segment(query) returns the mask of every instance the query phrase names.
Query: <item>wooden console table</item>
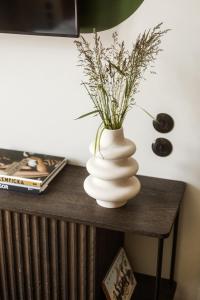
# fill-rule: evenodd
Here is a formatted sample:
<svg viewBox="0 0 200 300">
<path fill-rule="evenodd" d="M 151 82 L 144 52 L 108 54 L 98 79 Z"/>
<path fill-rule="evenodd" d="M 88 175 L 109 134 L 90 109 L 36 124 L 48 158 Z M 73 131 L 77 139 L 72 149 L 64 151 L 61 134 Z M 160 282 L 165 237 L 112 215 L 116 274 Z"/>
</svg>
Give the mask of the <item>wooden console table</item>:
<svg viewBox="0 0 200 300">
<path fill-rule="evenodd" d="M 44 194 L 38 196 L 29 194 L 4 191 L 0 191 L 0 300 L 37 300 L 41 299 L 74 300 L 100 300 L 105 299 L 101 287 L 101 282 L 119 249 L 123 244 L 124 232 L 130 232 L 155 238 L 158 240 L 158 247 L 156 273 L 155 277 L 140 274 L 136 274 L 138 284 L 133 297 L 134 300 L 169 300 L 173 299 L 176 287 L 174 275 L 179 209 L 185 186 L 183 182 L 140 176 L 142 187 L 140 194 L 124 207 L 116 209 L 108 209 L 97 206 L 95 201 L 85 194 L 82 183 L 87 173 L 84 167 L 68 166 L 56 177 Z M 164 239 L 168 237 L 174 225 L 174 229 L 170 276 L 169 280 L 161 279 L 163 248 Z"/>
</svg>

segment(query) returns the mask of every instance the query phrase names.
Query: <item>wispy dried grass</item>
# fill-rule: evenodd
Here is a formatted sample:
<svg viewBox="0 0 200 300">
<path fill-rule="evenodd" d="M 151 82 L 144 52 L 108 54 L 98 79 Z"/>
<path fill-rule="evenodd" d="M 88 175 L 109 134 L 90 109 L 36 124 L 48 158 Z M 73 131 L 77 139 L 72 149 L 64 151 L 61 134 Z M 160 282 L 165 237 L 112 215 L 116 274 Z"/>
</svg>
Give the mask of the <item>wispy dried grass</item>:
<svg viewBox="0 0 200 300">
<path fill-rule="evenodd" d="M 114 32 L 112 36 L 113 40 L 112 44 L 109 48 L 105 48 L 102 44 L 100 37 L 95 31 L 94 36 L 94 43 L 92 47 L 82 35 L 79 40 L 74 41 L 79 51 L 79 64 L 83 69 L 84 74 L 87 79 L 82 83 L 86 89 L 93 103 L 94 107 L 92 111 L 81 116 L 81 118 L 91 115 L 95 116 L 99 115 L 102 121 L 103 128 L 112 129 L 117 129 L 121 128 L 124 120 L 128 112 L 135 104 L 135 98 L 140 82 L 144 77 L 144 73 L 148 68 L 154 74 L 152 67 L 157 56 L 162 49 L 160 47 L 162 36 L 169 30 L 161 30 L 162 22 L 152 29 L 146 30 L 143 34 L 139 35 L 130 52 L 126 49 L 124 41 L 120 42 L 118 37 L 118 33 Z"/>
</svg>

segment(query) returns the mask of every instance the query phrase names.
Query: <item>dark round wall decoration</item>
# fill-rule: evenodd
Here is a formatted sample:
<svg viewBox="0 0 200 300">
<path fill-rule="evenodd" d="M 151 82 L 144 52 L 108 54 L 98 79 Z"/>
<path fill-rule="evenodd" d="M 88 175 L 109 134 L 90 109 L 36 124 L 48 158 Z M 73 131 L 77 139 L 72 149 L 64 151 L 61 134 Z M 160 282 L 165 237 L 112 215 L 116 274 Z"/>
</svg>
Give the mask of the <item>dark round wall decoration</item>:
<svg viewBox="0 0 200 300">
<path fill-rule="evenodd" d="M 81 32 L 93 32 L 94 27 L 98 31 L 106 30 L 111 28 L 119 24 L 126 19 L 135 12 L 138 7 L 142 4 L 143 0 L 79 0 L 80 10 L 79 8 L 80 16 L 80 28 Z"/>
<path fill-rule="evenodd" d="M 154 128 L 159 132 L 163 133 L 167 133 L 171 131 L 172 130 L 174 126 L 174 122 L 173 118 L 169 115 L 165 113 L 159 113 L 156 118 L 156 122 L 154 119 L 153 124 Z"/>
<path fill-rule="evenodd" d="M 168 139 L 162 138 L 157 138 L 155 142 L 152 145 L 152 149 L 155 154 L 162 157 L 166 157 L 166 156 L 170 155 L 173 149 L 173 147 L 171 143 Z"/>
</svg>

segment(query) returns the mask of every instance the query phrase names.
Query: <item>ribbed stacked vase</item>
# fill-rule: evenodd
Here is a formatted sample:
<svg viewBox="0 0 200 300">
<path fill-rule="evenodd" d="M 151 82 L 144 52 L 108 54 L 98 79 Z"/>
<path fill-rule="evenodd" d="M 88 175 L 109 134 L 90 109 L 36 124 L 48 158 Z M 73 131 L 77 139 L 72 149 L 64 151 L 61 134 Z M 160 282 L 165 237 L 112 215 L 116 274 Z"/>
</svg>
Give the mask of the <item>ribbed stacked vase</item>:
<svg viewBox="0 0 200 300">
<path fill-rule="evenodd" d="M 138 164 L 136 160 L 131 157 L 135 152 L 136 148 L 135 144 L 124 136 L 123 128 L 115 130 L 104 129 L 100 141 L 99 151 L 94 152 L 94 146 L 95 142 L 91 143 L 90 150 L 93 156 L 88 161 L 86 166 L 88 171 L 91 174 L 85 179 L 84 188 L 88 195 L 96 199 L 97 203 L 101 206 L 108 208 L 115 208 L 120 207 L 126 204 L 128 200 L 136 196 L 140 190 L 140 183 L 135 175 L 138 170 Z"/>
</svg>

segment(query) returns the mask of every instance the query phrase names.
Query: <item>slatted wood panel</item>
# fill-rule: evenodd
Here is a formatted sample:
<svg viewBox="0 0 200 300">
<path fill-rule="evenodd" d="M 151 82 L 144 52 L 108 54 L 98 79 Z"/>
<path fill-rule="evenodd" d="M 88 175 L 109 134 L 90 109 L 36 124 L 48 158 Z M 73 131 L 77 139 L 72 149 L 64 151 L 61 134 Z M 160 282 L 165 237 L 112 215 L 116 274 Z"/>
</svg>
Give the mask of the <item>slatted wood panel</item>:
<svg viewBox="0 0 200 300">
<path fill-rule="evenodd" d="M 44 300 L 91 300 L 95 299 L 95 248 L 96 230 L 94 227 L 81 224 L 70 223 L 49 218 L 16 213 L 2 210 L 0 214 L 0 300 Z"/>
</svg>

